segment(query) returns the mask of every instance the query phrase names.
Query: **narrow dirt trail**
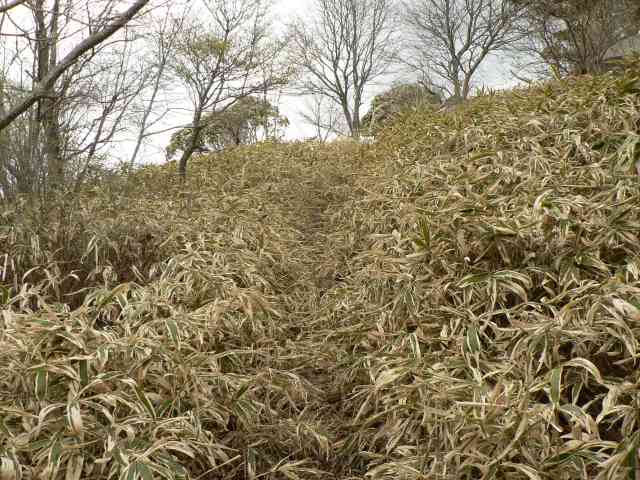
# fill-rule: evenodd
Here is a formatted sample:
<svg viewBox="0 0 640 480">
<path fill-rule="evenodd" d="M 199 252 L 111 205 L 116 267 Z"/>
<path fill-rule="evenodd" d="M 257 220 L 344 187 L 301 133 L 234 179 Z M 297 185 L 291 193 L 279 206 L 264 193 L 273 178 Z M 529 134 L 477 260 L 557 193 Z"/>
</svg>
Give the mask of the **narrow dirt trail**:
<svg viewBox="0 0 640 480">
<path fill-rule="evenodd" d="M 335 301 L 332 297 L 341 286 L 343 265 L 340 257 L 334 249 L 335 241 L 332 237 L 338 234 L 344 234 L 348 226 L 333 218 L 348 198 L 347 193 L 352 191 L 353 175 L 330 175 L 322 167 L 309 170 L 306 180 L 310 200 L 297 215 L 295 227 L 299 234 L 299 247 L 291 256 L 304 259 L 303 273 L 288 296 L 297 298 L 296 311 L 290 312 L 298 321 L 300 328 L 296 341 L 297 348 L 301 351 L 309 351 L 308 362 L 302 362 L 295 373 L 313 386 L 313 390 L 317 392 L 316 405 L 323 405 L 313 413 L 316 423 L 322 427 L 328 439 L 331 450 L 327 464 L 335 472 L 340 463 L 341 451 L 350 418 L 345 413 L 345 401 L 350 393 L 338 376 L 340 351 L 330 340 L 325 341 L 327 321 L 337 314 Z M 351 468 L 345 464 L 343 474 Z M 318 344 L 324 347 L 319 351 Z M 342 478 L 339 473 L 335 478 Z"/>
</svg>

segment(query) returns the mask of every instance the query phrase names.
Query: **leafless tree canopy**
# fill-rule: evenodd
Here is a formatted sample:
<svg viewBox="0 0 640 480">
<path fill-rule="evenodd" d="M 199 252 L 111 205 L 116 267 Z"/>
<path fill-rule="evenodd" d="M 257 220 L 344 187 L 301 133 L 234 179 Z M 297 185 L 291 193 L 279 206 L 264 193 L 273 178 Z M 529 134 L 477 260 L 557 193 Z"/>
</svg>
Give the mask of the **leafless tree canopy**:
<svg viewBox="0 0 640 480">
<path fill-rule="evenodd" d="M 299 112 L 304 121 L 314 128 L 314 139 L 324 144 L 331 136 L 342 136 L 347 134 L 347 130 L 344 117 L 338 104 L 325 96 L 316 94 L 310 96 L 306 103 L 306 108 Z"/>
<path fill-rule="evenodd" d="M 192 123 L 188 125 L 193 138 L 185 145 L 198 144 L 202 114 L 228 108 L 236 101 L 254 93 L 267 95 L 271 87 L 287 79 L 276 60 L 283 44 L 271 37 L 266 19 L 270 0 L 171 0 L 30 0 L 24 1 L 0 0 L 0 48 L 3 60 L 0 78 L 0 195 L 44 193 L 80 185 L 102 161 L 114 162 L 106 155 L 118 140 L 131 140 L 134 144 L 127 163 L 134 165 L 144 141 L 152 135 L 184 127 L 184 123 L 167 127 L 168 113 L 176 110 L 158 105 L 159 98 L 173 96 L 186 107 L 180 96 L 186 92 L 193 106 Z M 187 147 L 179 164 L 182 175 L 193 149 Z"/>
<path fill-rule="evenodd" d="M 266 15 L 266 3 L 261 0 L 207 0 L 206 4 L 209 15 L 206 20 L 192 19 L 183 25 L 175 45 L 170 64 L 173 74 L 188 90 L 193 109 L 190 138 L 184 142 L 183 152 L 178 163 L 179 174 L 184 177 L 188 161 L 200 143 L 200 137 L 205 127 L 203 116 L 206 111 L 221 111 L 230 107 L 233 103 L 254 93 L 261 93 L 284 82 L 286 78 L 275 66 L 282 46 L 270 37 Z"/>
<path fill-rule="evenodd" d="M 186 19 L 190 14 L 190 9 L 188 5 L 184 5 L 179 15 L 172 14 L 170 5 L 157 17 L 150 17 L 145 26 L 144 45 L 147 55 L 142 59 L 148 80 L 145 84 L 145 88 L 138 97 L 132 107 L 133 123 L 137 133 L 134 146 L 128 160 L 130 170 L 135 166 L 144 142 L 155 135 L 158 129 L 163 130 L 161 124 L 169 114 L 171 109 L 167 102 L 161 101 L 166 91 L 170 89 L 171 81 L 169 74 L 170 63 L 176 43 Z"/>
<path fill-rule="evenodd" d="M 150 0 L 103 0 L 92 4 L 92 9 L 70 0 L 30 0 L 25 2 L 13 1 L 3 2 L 0 12 L 0 46 L 6 59 L 0 81 L 0 144 L 2 151 L 0 158 L 0 189 L 4 195 L 11 193 L 44 193 L 83 179 L 103 146 L 111 142 L 126 116 L 128 107 L 145 79 L 131 64 L 134 36 L 127 26 L 149 4 Z"/>
<path fill-rule="evenodd" d="M 300 19 L 291 26 L 291 63 L 298 69 L 300 76 L 299 86 L 303 93 L 327 97 L 341 108 L 351 135 L 358 136 L 360 131 L 361 109 L 366 88 L 388 71 L 397 48 L 392 40 L 394 25 L 390 0 L 315 0 L 315 16 L 307 19 Z"/>
<path fill-rule="evenodd" d="M 29 96 L 0 118 L 0 131 L 39 100 L 47 96 L 49 90 L 63 73 L 76 63 L 85 53 L 99 45 L 127 24 L 142 8 L 148 4 L 150 0 L 138 0 L 125 11 L 118 14 L 96 31 L 76 45 L 67 55 L 57 63 L 50 52 L 46 58 L 38 57 L 39 73 L 46 67 L 47 71 L 46 75 L 38 75 L 38 82 Z M 58 36 L 56 28 L 57 18 L 60 14 L 60 2 L 55 2 L 51 11 L 52 18 L 49 26 L 44 25 L 44 0 L 35 0 L 33 9 L 38 29 L 36 33 L 37 40 L 39 47 L 44 42 L 50 42 L 50 39 L 43 39 L 47 28 L 51 29 L 50 35 Z"/>
<path fill-rule="evenodd" d="M 549 65 L 560 74 L 599 72 L 607 68 L 607 59 L 611 54 L 612 49 L 626 39 L 637 35 L 639 31 L 640 5 L 636 0 L 514 0 L 514 2 L 525 7 L 526 21 L 523 25 L 525 34 L 518 46 L 519 51 L 524 53 L 535 73 L 548 70 Z"/>
<path fill-rule="evenodd" d="M 413 78 L 395 78 L 402 83 L 413 82 L 451 97 L 446 102 L 458 103 L 469 96 L 487 57 L 500 52 L 516 52 L 527 64 L 563 74 L 597 72 L 607 69 L 610 59 L 640 44 L 638 0 L 311 0 L 310 13 L 291 22 L 283 40 L 274 35 L 270 19 L 271 0 L 0 0 L 0 198 L 21 194 L 47 197 L 48 193 L 77 188 L 105 164 L 114 165 L 114 152 L 132 168 L 153 136 L 180 132 L 178 171 L 184 177 L 190 157 L 202 143 L 202 133 L 212 136 L 211 118 L 228 118 L 223 113 L 251 95 L 277 108 L 276 92 L 290 85 L 292 92 L 310 101 L 300 117 L 313 127 L 320 141 L 335 135 L 359 136 L 363 132 L 364 104 L 392 81 L 390 75 L 400 63 L 411 68 Z M 277 125 L 264 121 L 265 137 L 279 136 Z M 376 123 L 373 111 L 367 124 Z"/>
<path fill-rule="evenodd" d="M 489 54 L 509 47 L 521 34 L 515 27 L 520 18 L 520 7 L 506 0 L 406 0 L 404 4 L 404 17 L 408 32 L 403 53 L 404 62 L 450 95 L 457 98 L 467 98 L 471 91 L 472 81 L 478 70 Z"/>
</svg>

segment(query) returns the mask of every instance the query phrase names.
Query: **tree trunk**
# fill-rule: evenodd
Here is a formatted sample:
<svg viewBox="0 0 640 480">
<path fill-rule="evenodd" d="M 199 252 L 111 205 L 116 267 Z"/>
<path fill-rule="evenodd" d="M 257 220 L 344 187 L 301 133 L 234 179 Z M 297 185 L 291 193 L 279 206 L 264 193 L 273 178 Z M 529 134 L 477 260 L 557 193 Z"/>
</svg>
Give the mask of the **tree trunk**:
<svg viewBox="0 0 640 480">
<path fill-rule="evenodd" d="M 359 110 L 357 107 L 354 111 L 352 121 L 353 125 L 352 132 L 352 137 L 357 139 L 360 138 L 361 131 L 360 118 Z"/>
<path fill-rule="evenodd" d="M 44 129 L 44 146 L 47 163 L 48 180 L 47 183 L 51 189 L 58 189 L 64 185 L 64 158 L 61 151 L 61 138 L 59 126 L 58 111 L 55 99 L 47 99 L 42 103 L 46 105 L 42 120 Z"/>
<path fill-rule="evenodd" d="M 198 146 L 200 141 L 200 136 L 203 129 L 201 123 L 202 111 L 199 107 L 194 114 L 192 131 L 189 140 L 185 146 L 178 163 L 178 173 L 183 181 L 186 179 L 187 167 L 188 162 Z"/>
<path fill-rule="evenodd" d="M 155 76 L 152 94 L 145 108 L 140 127 L 133 152 L 129 161 L 129 165 L 132 172 L 137 157 L 145 137 L 149 118 L 151 114 L 156 101 L 156 98 L 160 89 L 160 83 L 166 67 L 166 61 L 160 64 Z"/>
<path fill-rule="evenodd" d="M 470 91 L 470 85 L 471 77 L 466 75 L 464 81 L 463 85 L 462 94 L 461 100 L 465 100 L 469 97 Z"/>
<path fill-rule="evenodd" d="M 41 99 L 47 96 L 48 89 L 52 87 L 60 76 L 68 69 L 85 53 L 98 45 L 104 41 L 127 24 L 138 12 L 148 4 L 150 0 L 137 0 L 131 7 L 121 14 L 114 16 L 111 22 L 102 28 L 83 40 L 72 49 L 60 62 L 56 64 L 42 80 L 34 85 L 34 90 L 0 118 L 0 132 L 13 122 L 13 121 Z"/>
<path fill-rule="evenodd" d="M 341 105 L 350 134 L 353 138 L 354 134 L 354 128 L 353 117 L 349 109 L 349 105 L 344 100 Z"/>
<path fill-rule="evenodd" d="M 463 97 L 463 93 L 462 91 L 463 89 L 460 81 L 459 78 L 455 78 L 454 80 L 453 78 L 453 89 L 454 87 L 453 97 L 457 99 L 462 99 Z"/>
<path fill-rule="evenodd" d="M 186 180 L 187 166 L 188 162 L 192 155 L 195 151 L 197 147 L 197 138 L 199 135 L 200 131 L 199 127 L 198 129 L 194 128 L 191 136 L 189 141 L 184 150 L 179 160 L 178 167 L 178 171 L 179 175 L 183 181 Z"/>
<path fill-rule="evenodd" d="M 47 185 L 49 190 L 57 189 L 64 184 L 64 162 L 61 152 L 61 143 L 58 114 L 58 107 L 56 97 L 55 88 L 52 83 L 46 90 L 44 95 L 37 103 L 38 113 L 37 120 L 43 134 L 42 139 L 47 169 Z M 55 1 L 50 13 L 51 17 L 50 26 L 47 26 L 44 0 L 38 0 L 35 5 L 34 12 L 36 23 L 36 50 L 37 72 L 36 80 L 39 84 L 49 73 L 51 68 L 57 63 L 57 40 L 58 30 L 59 0 Z"/>
<path fill-rule="evenodd" d="M 361 95 L 357 94 L 354 100 L 354 106 L 352 116 L 352 123 L 353 125 L 352 136 L 357 139 L 360 138 L 361 130 L 361 117 L 360 113 L 361 101 Z"/>
</svg>

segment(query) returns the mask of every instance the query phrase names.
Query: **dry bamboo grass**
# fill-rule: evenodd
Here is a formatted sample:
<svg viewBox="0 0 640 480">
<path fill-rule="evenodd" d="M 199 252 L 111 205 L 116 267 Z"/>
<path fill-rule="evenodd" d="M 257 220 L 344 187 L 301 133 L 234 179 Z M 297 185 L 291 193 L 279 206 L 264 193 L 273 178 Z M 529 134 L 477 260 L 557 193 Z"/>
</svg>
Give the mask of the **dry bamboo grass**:
<svg viewBox="0 0 640 480">
<path fill-rule="evenodd" d="M 13 207 L 2 214 L 0 275 L 0 478 L 245 479 L 636 479 L 640 440 L 640 256 L 640 184 L 634 167 L 639 156 L 640 74 L 631 64 L 625 75 L 568 79 L 502 94 L 482 96 L 452 112 L 410 112 L 382 132 L 374 145 L 265 144 L 197 160 L 187 186 L 177 184 L 170 168 L 148 167 L 133 177 L 83 192 L 81 199 L 61 207 L 46 221 Z"/>
</svg>

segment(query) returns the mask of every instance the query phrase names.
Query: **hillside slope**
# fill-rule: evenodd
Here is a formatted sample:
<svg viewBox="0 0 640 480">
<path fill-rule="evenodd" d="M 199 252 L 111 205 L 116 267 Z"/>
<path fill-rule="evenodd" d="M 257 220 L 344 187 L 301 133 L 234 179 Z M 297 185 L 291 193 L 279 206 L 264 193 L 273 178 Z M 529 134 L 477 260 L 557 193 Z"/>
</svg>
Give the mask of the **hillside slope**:
<svg viewBox="0 0 640 480">
<path fill-rule="evenodd" d="M 8 209 L 0 225 L 2 315 L 0 319 L 0 446 L 3 478 L 21 478 L 362 479 L 538 479 L 635 478 L 640 444 L 640 256 L 640 187 L 634 165 L 639 156 L 640 78 L 633 68 L 623 77 L 577 78 L 476 99 L 452 113 L 410 112 L 380 134 L 375 145 L 264 144 L 196 160 L 187 185 L 177 183 L 172 168 L 154 167 L 84 192 L 80 202 L 52 207 L 45 227 L 36 212 Z"/>
</svg>

